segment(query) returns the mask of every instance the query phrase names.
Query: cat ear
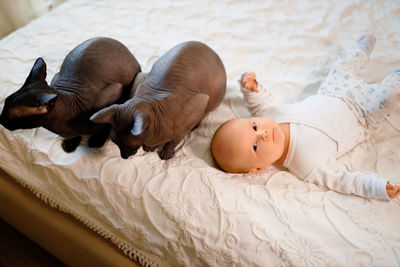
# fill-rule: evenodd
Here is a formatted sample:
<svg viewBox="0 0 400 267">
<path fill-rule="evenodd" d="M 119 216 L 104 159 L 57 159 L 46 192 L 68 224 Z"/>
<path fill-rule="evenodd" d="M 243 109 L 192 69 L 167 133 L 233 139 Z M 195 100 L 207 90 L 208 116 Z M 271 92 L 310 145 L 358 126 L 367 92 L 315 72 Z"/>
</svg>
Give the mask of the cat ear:
<svg viewBox="0 0 400 267">
<path fill-rule="evenodd" d="M 91 116 L 90 119 L 92 121 L 95 123 L 108 123 L 112 125 L 114 125 L 115 121 L 115 117 L 117 113 L 117 106 L 119 105 L 112 105 L 112 106 L 102 109 Z"/>
<path fill-rule="evenodd" d="M 30 114 L 28 115 L 35 115 L 46 114 L 50 112 L 50 111 L 53 107 L 57 97 L 57 94 L 47 93 L 41 93 L 36 96 L 35 107 L 37 108 Z"/>
<path fill-rule="evenodd" d="M 135 136 L 137 136 L 141 134 L 145 131 L 149 124 L 149 120 L 148 116 L 144 113 L 139 112 L 135 114 L 134 119 L 133 126 L 131 130 L 131 134 Z"/>
<path fill-rule="evenodd" d="M 33 66 L 31 71 L 32 75 L 32 78 L 35 80 L 45 80 L 47 75 L 46 67 L 46 63 L 45 62 L 42 58 L 38 58 L 35 62 Z"/>
<path fill-rule="evenodd" d="M 39 93 L 36 97 L 35 105 L 36 103 L 39 106 L 48 105 L 53 104 L 57 96 L 57 94 L 47 93 Z"/>
<path fill-rule="evenodd" d="M 41 58 L 38 58 L 35 62 L 24 84 L 25 85 L 33 81 L 45 81 L 47 74 L 46 69 L 46 65 L 45 61 Z"/>
<path fill-rule="evenodd" d="M 52 108 L 57 96 L 56 94 L 45 93 L 41 93 L 37 95 L 36 96 L 34 106 L 31 105 L 21 104 L 13 106 L 8 110 L 9 118 L 12 119 L 20 118 L 28 116 L 39 115 L 47 114 L 51 109 Z"/>
</svg>

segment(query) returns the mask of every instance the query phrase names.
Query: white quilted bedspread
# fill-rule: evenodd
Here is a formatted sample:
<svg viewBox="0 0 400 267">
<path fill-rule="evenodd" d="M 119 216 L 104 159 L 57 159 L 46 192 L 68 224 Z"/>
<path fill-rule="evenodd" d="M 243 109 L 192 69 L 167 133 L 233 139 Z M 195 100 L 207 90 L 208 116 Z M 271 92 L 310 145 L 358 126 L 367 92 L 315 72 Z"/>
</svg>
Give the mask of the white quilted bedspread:
<svg viewBox="0 0 400 267">
<path fill-rule="evenodd" d="M 337 193 L 301 181 L 286 171 L 272 168 L 265 172 L 252 175 L 229 175 L 215 169 L 208 147 L 213 133 L 221 123 L 229 118 L 248 115 L 241 98 L 237 80 L 242 72 L 254 70 L 282 104 L 297 101 L 315 92 L 335 60 L 351 48 L 362 33 L 373 32 L 378 39 L 365 78 L 368 82 L 377 83 L 400 65 L 400 1 L 212 1 L 184 1 L 72 0 L 6 37 L 0 41 L 0 104 L 3 105 L 5 97 L 20 88 L 37 57 L 43 57 L 48 65 L 48 82 L 58 70 L 65 55 L 82 41 L 97 36 L 107 36 L 120 40 L 134 53 L 145 71 L 149 71 L 154 61 L 171 47 L 182 41 L 199 40 L 208 44 L 220 55 L 226 67 L 228 78 L 227 94 L 222 105 L 208 116 L 178 147 L 175 158 L 162 162 L 156 153 L 146 153 L 142 150 L 127 160 L 120 159 L 118 147 L 109 141 L 101 149 L 93 150 L 84 145 L 70 155 L 63 152 L 60 137 L 42 128 L 10 132 L 0 125 L 0 166 L 50 204 L 72 215 L 119 246 L 126 253 L 146 265 L 198 266 L 400 266 L 400 199 L 385 203 Z M 361 144 L 341 159 L 349 167 L 375 171 L 388 178 L 394 183 L 400 183 L 400 133 L 386 124 L 370 142 Z"/>
</svg>

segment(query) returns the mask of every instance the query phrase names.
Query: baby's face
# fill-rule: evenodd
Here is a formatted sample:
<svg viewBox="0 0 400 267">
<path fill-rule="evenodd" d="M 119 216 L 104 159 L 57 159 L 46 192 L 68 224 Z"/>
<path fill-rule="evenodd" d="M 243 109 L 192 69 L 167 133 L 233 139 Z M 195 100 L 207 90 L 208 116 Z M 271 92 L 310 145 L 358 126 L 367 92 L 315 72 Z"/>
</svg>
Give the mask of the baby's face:
<svg viewBox="0 0 400 267">
<path fill-rule="evenodd" d="M 212 144 L 212 152 L 217 163 L 227 172 L 253 172 L 267 167 L 281 158 L 284 151 L 284 146 L 285 136 L 278 124 L 270 118 L 259 117 L 253 118 L 243 118 L 230 120 L 219 129 L 214 136 Z"/>
</svg>

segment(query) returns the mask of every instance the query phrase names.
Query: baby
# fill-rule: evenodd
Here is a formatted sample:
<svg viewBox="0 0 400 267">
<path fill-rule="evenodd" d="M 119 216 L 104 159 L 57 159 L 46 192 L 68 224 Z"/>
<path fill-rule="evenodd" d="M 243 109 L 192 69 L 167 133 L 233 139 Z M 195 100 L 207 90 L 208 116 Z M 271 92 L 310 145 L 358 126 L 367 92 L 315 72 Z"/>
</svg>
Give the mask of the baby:
<svg viewBox="0 0 400 267">
<path fill-rule="evenodd" d="M 359 170 L 348 170 L 336 161 L 338 157 L 349 151 L 358 144 L 366 140 L 368 133 L 372 133 L 385 120 L 390 119 L 400 112 L 400 69 L 389 75 L 376 91 L 357 76 L 367 62 L 375 43 L 375 37 L 371 35 L 362 35 L 358 41 L 355 52 L 349 57 L 337 63 L 321 86 L 316 95 L 310 96 L 299 103 L 283 106 L 279 106 L 271 95 L 257 82 L 255 74 L 251 72 L 243 74 L 240 83 L 246 105 L 254 117 L 233 119 L 226 122 L 216 131 L 211 144 L 212 153 L 218 165 L 225 171 L 231 173 L 252 173 L 265 170 L 268 166 L 275 163 L 283 166 L 299 178 L 342 193 L 383 200 L 390 200 L 400 195 L 400 185 L 393 185 L 376 173 Z"/>
</svg>

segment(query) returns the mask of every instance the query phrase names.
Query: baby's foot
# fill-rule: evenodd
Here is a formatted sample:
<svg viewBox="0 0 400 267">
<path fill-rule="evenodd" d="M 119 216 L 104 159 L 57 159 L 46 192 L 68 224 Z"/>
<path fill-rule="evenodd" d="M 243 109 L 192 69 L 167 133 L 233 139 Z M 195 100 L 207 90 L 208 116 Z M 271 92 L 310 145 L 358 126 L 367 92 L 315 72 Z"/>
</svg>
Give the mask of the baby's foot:
<svg viewBox="0 0 400 267">
<path fill-rule="evenodd" d="M 372 52 L 373 49 L 376 41 L 376 37 L 372 34 L 365 34 L 367 35 L 363 35 L 358 39 L 357 44 L 357 48 L 360 50 L 364 51 L 367 55 L 369 57 Z"/>
<path fill-rule="evenodd" d="M 259 92 L 258 88 L 258 84 L 256 78 L 256 74 L 253 72 L 246 72 L 242 74 L 241 81 L 241 85 L 245 88 L 251 91 L 255 92 Z"/>
</svg>

